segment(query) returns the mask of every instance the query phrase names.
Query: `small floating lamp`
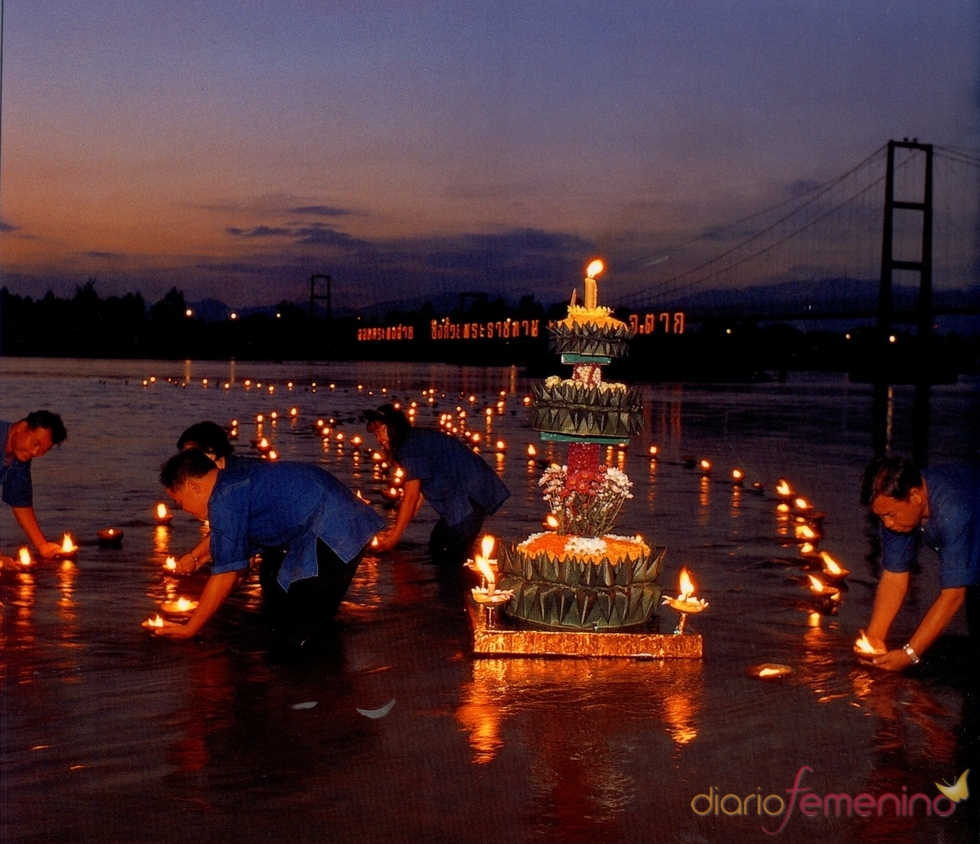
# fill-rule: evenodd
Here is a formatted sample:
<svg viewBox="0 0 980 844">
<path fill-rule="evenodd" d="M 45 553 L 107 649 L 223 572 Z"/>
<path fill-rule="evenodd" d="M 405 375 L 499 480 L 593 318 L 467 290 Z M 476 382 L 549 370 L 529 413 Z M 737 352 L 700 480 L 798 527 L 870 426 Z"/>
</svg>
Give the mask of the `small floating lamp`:
<svg viewBox="0 0 980 844">
<path fill-rule="evenodd" d="M 732 484 L 737 487 L 742 487 L 744 483 L 745 478 L 744 473 L 740 468 L 736 468 L 732 470 L 731 476 Z"/>
<path fill-rule="evenodd" d="M 193 611 L 198 606 L 198 602 L 185 597 L 181 597 L 176 600 L 164 602 L 161 606 L 162 611 L 169 614 L 185 614 Z"/>
<path fill-rule="evenodd" d="M 63 540 L 58 556 L 61 558 L 66 559 L 74 557 L 77 553 L 78 547 L 73 541 L 69 533 L 64 533 Z"/>
<path fill-rule="evenodd" d="M 753 666 L 746 670 L 749 676 L 764 680 L 770 680 L 783 678 L 793 674 L 793 669 L 789 666 L 780 664 L 766 663 Z"/>
<path fill-rule="evenodd" d="M 166 506 L 162 501 L 156 505 L 155 518 L 157 524 L 163 526 L 169 525 L 173 518 L 173 514 L 169 512 Z"/>
<path fill-rule="evenodd" d="M 21 566 L 28 567 L 32 565 L 33 561 L 29 549 L 26 547 L 21 547 L 18 552 L 18 561 Z"/>
<path fill-rule="evenodd" d="M 124 533 L 121 529 L 111 527 L 97 531 L 97 536 L 99 544 L 103 546 L 117 546 L 121 544 Z"/>
<path fill-rule="evenodd" d="M 823 573 L 830 581 L 839 581 L 844 579 L 849 575 L 850 571 L 844 568 L 826 551 L 820 551 L 819 555 L 821 559 L 823 568 Z"/>
<path fill-rule="evenodd" d="M 775 488 L 777 495 L 782 498 L 788 498 L 794 494 L 791 486 L 785 479 L 779 479 Z"/>
<path fill-rule="evenodd" d="M 176 571 L 177 565 L 176 558 L 172 556 L 168 556 L 164 563 L 164 568 L 169 571 Z"/>
<path fill-rule="evenodd" d="M 158 614 L 156 614 L 142 622 L 141 626 L 148 630 L 160 628 L 164 627 L 164 619 Z"/>
</svg>

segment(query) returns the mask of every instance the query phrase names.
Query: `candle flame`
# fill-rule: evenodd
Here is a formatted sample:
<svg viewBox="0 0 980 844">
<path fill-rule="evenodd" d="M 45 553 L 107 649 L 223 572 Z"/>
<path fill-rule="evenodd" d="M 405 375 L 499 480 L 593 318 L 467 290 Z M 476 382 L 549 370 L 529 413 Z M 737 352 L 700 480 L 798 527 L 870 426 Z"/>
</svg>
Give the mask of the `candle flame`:
<svg viewBox="0 0 980 844">
<path fill-rule="evenodd" d="M 841 575 L 844 572 L 842 568 L 827 551 L 822 551 L 819 553 L 824 564 L 825 569 L 829 574 L 837 576 Z"/>
<path fill-rule="evenodd" d="M 732 478 L 737 481 L 744 479 L 744 474 L 741 470 L 736 468 L 732 470 Z"/>
<path fill-rule="evenodd" d="M 162 628 L 164 624 L 163 618 L 158 614 L 156 614 L 148 619 L 146 623 L 149 627 Z"/>
<path fill-rule="evenodd" d="M 487 584 L 487 595 L 493 594 L 495 587 L 495 575 L 493 570 L 484 557 L 477 555 L 474 561 L 475 565 L 486 580 Z"/>
<path fill-rule="evenodd" d="M 811 508 L 810 504 L 804 497 L 799 497 L 794 500 L 794 505 L 797 509 L 802 510 L 807 510 Z"/>
<path fill-rule="evenodd" d="M 682 566 L 679 576 L 679 600 L 684 601 L 688 600 L 694 593 L 695 589 L 695 585 L 687 568 Z"/>
<path fill-rule="evenodd" d="M 860 636 L 855 643 L 856 648 L 863 653 L 872 654 L 881 653 L 870 641 L 864 631 L 862 631 Z"/>
<path fill-rule="evenodd" d="M 165 561 L 164 566 L 167 570 L 173 571 L 176 570 L 177 564 L 175 557 L 171 556 L 168 556 Z"/>
<path fill-rule="evenodd" d="M 759 670 L 758 675 L 760 677 L 765 677 L 770 676 L 777 675 L 781 673 L 780 669 L 766 667 Z"/>
<path fill-rule="evenodd" d="M 812 540 L 816 539 L 817 535 L 816 532 L 808 525 L 804 524 L 795 526 L 795 533 L 797 538 L 801 539 Z"/>
<path fill-rule="evenodd" d="M 834 587 L 829 586 L 812 574 L 807 574 L 811 584 L 811 589 L 815 594 L 822 595 L 831 595 L 835 594 L 839 591 Z"/>
<path fill-rule="evenodd" d="M 28 547 L 20 547 L 18 554 L 19 563 L 24 566 L 30 566 L 33 562 Z"/>
<path fill-rule="evenodd" d="M 64 553 L 71 553 L 77 550 L 77 548 L 74 544 L 69 534 L 65 532 L 63 539 L 61 550 Z"/>
<path fill-rule="evenodd" d="M 594 277 L 604 270 L 604 264 L 602 260 L 596 259 L 589 264 L 586 270 L 586 276 L 589 278 L 596 278 Z"/>
<path fill-rule="evenodd" d="M 776 486 L 776 491 L 778 495 L 783 496 L 787 496 L 792 495 L 792 488 L 786 480 L 780 479 Z"/>
<path fill-rule="evenodd" d="M 549 514 L 545 517 L 544 524 L 548 529 L 557 530 L 560 525 L 559 519 L 553 514 Z"/>
<path fill-rule="evenodd" d="M 186 612 L 196 607 L 196 603 L 185 597 L 180 597 L 175 604 L 176 609 L 181 612 Z"/>
<path fill-rule="evenodd" d="M 162 520 L 167 518 L 168 514 L 167 508 L 165 504 L 161 502 L 157 504 L 156 512 L 157 518 Z"/>
<path fill-rule="evenodd" d="M 483 557 L 487 559 L 492 559 L 492 554 L 495 544 L 495 539 L 492 535 L 488 534 L 481 539 L 481 552 Z"/>
</svg>

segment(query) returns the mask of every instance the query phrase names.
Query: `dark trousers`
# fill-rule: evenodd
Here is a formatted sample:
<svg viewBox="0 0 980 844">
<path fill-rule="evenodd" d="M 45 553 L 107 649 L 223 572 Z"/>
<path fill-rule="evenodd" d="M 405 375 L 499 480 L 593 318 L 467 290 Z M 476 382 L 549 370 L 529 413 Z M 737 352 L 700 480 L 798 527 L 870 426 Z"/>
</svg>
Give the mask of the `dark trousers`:
<svg viewBox="0 0 980 844">
<path fill-rule="evenodd" d="M 487 515 L 483 507 L 470 499 L 474 512 L 461 523 L 450 527 L 442 517 L 434 527 L 429 540 L 429 550 L 434 564 L 447 566 L 461 565 L 467 558 L 471 557 L 476 540 L 480 533 Z"/>
<path fill-rule="evenodd" d="M 268 617 L 276 638 L 288 644 L 303 645 L 335 617 L 363 557 L 363 551 L 346 564 L 319 538 L 316 543 L 318 570 L 317 576 L 294 581 L 286 592 L 277 580 L 284 554 L 281 550 L 263 552 L 259 575 L 264 601 L 263 609 Z"/>
</svg>

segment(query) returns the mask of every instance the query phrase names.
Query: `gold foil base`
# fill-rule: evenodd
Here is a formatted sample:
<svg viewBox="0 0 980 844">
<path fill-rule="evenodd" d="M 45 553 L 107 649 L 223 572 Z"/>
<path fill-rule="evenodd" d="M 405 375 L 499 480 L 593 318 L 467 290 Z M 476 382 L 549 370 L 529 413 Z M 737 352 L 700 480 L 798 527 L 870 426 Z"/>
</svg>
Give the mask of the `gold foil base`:
<svg viewBox="0 0 980 844">
<path fill-rule="evenodd" d="M 665 634 L 648 631 L 626 632 L 559 631 L 516 628 L 501 620 L 500 610 L 478 606 L 468 595 L 466 601 L 473 637 L 474 654 L 480 656 L 612 657 L 616 658 L 699 659 L 703 658 L 703 643 L 700 634 Z"/>
</svg>

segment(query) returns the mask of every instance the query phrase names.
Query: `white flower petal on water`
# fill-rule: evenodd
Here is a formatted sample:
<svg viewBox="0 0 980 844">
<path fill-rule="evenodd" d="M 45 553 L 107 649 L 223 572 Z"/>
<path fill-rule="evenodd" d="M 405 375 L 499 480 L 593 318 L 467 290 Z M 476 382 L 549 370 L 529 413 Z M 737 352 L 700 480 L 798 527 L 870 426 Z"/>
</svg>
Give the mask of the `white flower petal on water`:
<svg viewBox="0 0 980 844">
<path fill-rule="evenodd" d="M 366 717 L 373 719 L 379 719 L 388 715 L 392 709 L 395 703 L 395 699 L 393 699 L 380 708 L 372 710 L 357 708 L 358 713 Z"/>
<path fill-rule="evenodd" d="M 317 705 L 317 701 L 309 701 L 293 704 L 291 708 L 295 710 L 304 710 L 313 708 Z"/>
</svg>

